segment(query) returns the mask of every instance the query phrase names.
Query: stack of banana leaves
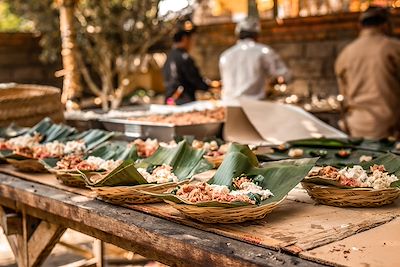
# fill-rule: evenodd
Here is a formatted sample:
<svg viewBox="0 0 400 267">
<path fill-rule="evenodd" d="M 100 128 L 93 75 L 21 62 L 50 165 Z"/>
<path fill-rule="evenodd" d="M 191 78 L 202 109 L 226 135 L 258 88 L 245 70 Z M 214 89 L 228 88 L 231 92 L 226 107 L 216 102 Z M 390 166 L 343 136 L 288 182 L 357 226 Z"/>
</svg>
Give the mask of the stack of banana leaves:
<svg viewBox="0 0 400 267">
<path fill-rule="evenodd" d="M 356 139 L 340 139 L 316 138 L 314 139 L 306 139 L 290 141 L 282 145 L 260 148 L 256 149 L 256 154 L 260 161 L 273 161 L 286 159 L 319 157 L 317 165 L 325 166 L 328 165 L 340 168 L 341 167 L 357 164 L 377 158 L 389 152 L 396 154 L 400 154 L 400 151 L 396 141 L 388 139 L 376 140 L 370 140 L 358 138 Z"/>
<path fill-rule="evenodd" d="M 34 172 L 46 171 L 44 167 L 39 160 L 46 158 L 61 158 L 66 155 L 73 154 L 81 154 L 90 151 L 112 137 L 114 133 L 96 129 L 87 131 L 82 133 L 77 133 L 76 129 L 63 124 L 54 124 L 50 119 L 46 118 L 33 127 L 27 130 L 21 131 L 13 137 L 0 140 L 0 158 L 11 164 L 21 171 Z M 11 126 L 5 132 L 11 133 Z"/>
</svg>

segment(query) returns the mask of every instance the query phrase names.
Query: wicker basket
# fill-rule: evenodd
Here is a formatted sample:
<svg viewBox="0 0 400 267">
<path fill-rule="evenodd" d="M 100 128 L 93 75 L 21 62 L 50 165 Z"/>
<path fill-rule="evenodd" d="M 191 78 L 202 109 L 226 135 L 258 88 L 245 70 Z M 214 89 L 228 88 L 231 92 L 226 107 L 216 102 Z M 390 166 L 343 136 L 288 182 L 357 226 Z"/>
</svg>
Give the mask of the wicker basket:
<svg viewBox="0 0 400 267">
<path fill-rule="evenodd" d="M 38 85 L 31 85 L 17 84 L 0 90 L 0 127 L 9 125 L 11 122 L 15 122 L 17 125 L 29 127 L 34 125 L 45 117 L 49 117 L 56 123 L 64 121 L 63 112 L 63 107 L 60 101 L 61 96 L 60 94 L 60 90 L 54 87 Z"/>
<path fill-rule="evenodd" d="M 86 184 L 84 179 L 80 174 L 75 171 L 69 171 L 71 172 L 65 171 L 56 171 L 52 170 L 51 173 L 55 174 L 57 180 L 67 186 L 81 188 L 86 188 Z"/>
<path fill-rule="evenodd" d="M 285 199 L 282 199 L 281 201 L 273 203 L 266 205 L 253 205 L 230 208 L 222 207 L 201 207 L 193 205 L 179 204 L 166 200 L 165 201 L 181 212 L 186 216 L 193 219 L 200 221 L 204 223 L 222 223 L 226 224 L 231 223 L 238 223 L 251 220 L 256 220 L 264 218 L 268 214 L 280 203 Z"/>
<path fill-rule="evenodd" d="M 8 164 L 9 163 L 19 171 L 24 172 L 30 172 L 43 173 L 47 172 L 46 168 L 44 167 L 42 163 L 35 159 L 27 159 L 21 160 L 11 159 L 7 159 Z"/>
<path fill-rule="evenodd" d="M 174 182 L 159 184 L 147 184 L 132 186 L 124 186 L 102 187 L 89 187 L 96 192 L 98 198 L 111 203 L 119 205 L 124 204 L 138 204 L 153 203 L 162 202 L 162 199 L 146 194 L 145 192 L 160 194 L 164 193 L 175 188 L 176 186 L 190 182 L 187 180 L 178 183 Z"/>
<path fill-rule="evenodd" d="M 318 185 L 311 183 L 302 182 L 302 186 L 308 193 L 312 199 L 321 204 L 339 207 L 377 207 L 393 203 L 400 195 L 400 189 L 396 188 L 382 189 L 383 190 L 367 189 L 362 188 L 356 189 L 345 189 L 329 186 Z"/>
</svg>

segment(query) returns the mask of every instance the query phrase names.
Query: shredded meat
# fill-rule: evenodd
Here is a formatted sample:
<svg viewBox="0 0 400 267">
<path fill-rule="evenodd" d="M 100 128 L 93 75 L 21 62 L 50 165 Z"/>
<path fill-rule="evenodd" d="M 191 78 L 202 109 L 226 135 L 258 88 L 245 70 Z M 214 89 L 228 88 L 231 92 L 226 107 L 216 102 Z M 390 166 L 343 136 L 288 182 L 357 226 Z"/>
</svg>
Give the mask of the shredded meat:
<svg viewBox="0 0 400 267">
<path fill-rule="evenodd" d="M 374 165 L 370 167 L 370 171 L 373 172 L 377 170 L 381 171 L 382 172 L 386 172 L 386 170 L 384 166 L 385 165 L 375 165 L 377 164 Z"/>
<path fill-rule="evenodd" d="M 73 154 L 63 157 L 61 160 L 57 162 L 56 168 L 58 169 L 65 170 L 72 170 L 76 169 L 83 160 L 83 157 L 80 155 L 76 155 Z"/>
<path fill-rule="evenodd" d="M 200 183 L 198 184 L 192 184 L 182 185 L 176 193 L 176 195 L 181 197 L 193 203 L 212 201 L 225 202 L 234 202 L 236 201 L 254 204 L 256 203 L 248 197 L 243 195 L 237 196 L 232 196 L 227 193 L 214 190 L 206 183 Z"/>
<path fill-rule="evenodd" d="M 178 125 L 187 125 L 207 123 L 220 122 L 225 120 L 225 108 L 218 108 L 211 110 L 197 111 L 177 113 L 165 115 L 153 115 L 135 118 L 131 118 L 131 120 L 138 121 L 142 121 L 160 123 L 164 123 Z"/>
</svg>

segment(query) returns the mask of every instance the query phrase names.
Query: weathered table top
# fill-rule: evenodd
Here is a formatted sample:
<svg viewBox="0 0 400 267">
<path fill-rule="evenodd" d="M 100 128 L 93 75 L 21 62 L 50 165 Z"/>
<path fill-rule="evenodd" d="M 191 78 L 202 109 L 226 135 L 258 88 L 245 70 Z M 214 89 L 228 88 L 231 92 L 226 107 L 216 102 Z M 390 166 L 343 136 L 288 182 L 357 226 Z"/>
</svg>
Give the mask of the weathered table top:
<svg viewBox="0 0 400 267">
<path fill-rule="evenodd" d="M 184 266 L 308 266 L 321 266 L 315 263 L 290 255 L 218 235 L 179 224 L 126 208 L 112 205 L 84 196 L 45 185 L 25 180 L 6 174 L 0 174 L 0 204 L 6 207 L 25 212 L 29 215 L 64 227 L 73 229 L 155 260 L 171 265 Z"/>
</svg>

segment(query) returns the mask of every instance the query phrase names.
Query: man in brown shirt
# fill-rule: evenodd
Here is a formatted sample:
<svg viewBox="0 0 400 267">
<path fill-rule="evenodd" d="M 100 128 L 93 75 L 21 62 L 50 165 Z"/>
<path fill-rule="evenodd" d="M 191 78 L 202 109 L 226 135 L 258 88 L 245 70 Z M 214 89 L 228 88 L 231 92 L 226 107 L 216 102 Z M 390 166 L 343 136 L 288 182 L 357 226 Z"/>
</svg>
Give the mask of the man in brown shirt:
<svg viewBox="0 0 400 267">
<path fill-rule="evenodd" d="M 336 62 L 335 69 L 339 85 L 340 93 L 344 95 L 344 108 L 343 129 L 348 132 L 351 136 L 358 137 L 363 137 L 375 139 L 391 136 L 395 136 L 399 137 L 400 125 L 400 41 L 387 36 L 389 25 L 389 13 L 386 9 L 375 7 L 371 7 L 360 16 L 361 31 L 359 37 L 343 49 Z"/>
</svg>

